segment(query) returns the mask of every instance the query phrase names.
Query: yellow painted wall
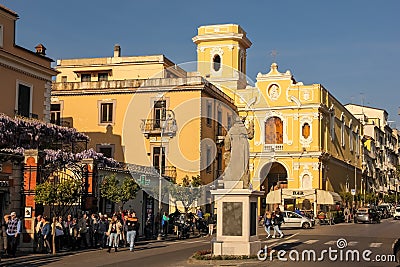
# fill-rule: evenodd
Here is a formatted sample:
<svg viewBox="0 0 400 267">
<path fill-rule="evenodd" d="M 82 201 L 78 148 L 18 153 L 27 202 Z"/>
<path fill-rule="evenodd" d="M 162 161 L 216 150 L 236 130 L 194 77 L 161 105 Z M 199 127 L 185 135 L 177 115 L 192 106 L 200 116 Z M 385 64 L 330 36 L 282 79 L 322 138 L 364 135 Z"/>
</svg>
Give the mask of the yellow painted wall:
<svg viewBox="0 0 400 267">
<path fill-rule="evenodd" d="M 3 45 L 0 49 L 0 59 L 3 64 L 0 68 L 0 87 L 2 94 L 0 98 L 0 112 L 7 114 L 9 116 L 14 116 L 14 110 L 16 109 L 17 85 L 19 83 L 26 85 L 32 88 L 32 109 L 31 113 L 36 114 L 41 121 L 45 116 L 45 90 L 46 83 L 52 81 L 52 75 L 57 74 L 51 68 L 51 59 L 43 57 L 15 44 L 15 27 L 16 17 L 11 15 L 0 9 L 0 23 L 3 29 Z"/>
</svg>

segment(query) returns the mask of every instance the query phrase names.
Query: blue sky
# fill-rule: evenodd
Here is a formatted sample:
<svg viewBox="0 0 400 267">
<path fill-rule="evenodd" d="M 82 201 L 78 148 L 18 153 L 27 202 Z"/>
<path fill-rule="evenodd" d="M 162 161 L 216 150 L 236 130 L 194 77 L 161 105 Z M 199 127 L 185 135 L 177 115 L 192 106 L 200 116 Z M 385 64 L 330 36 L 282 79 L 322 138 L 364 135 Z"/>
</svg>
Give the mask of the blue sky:
<svg viewBox="0 0 400 267">
<path fill-rule="evenodd" d="M 197 27 L 201 25 L 227 23 L 238 23 L 244 28 L 254 45 L 248 50 L 248 76 L 254 80 L 258 72 L 267 73 L 272 60 L 270 54 L 273 49 L 278 51 L 277 62 L 281 72 L 291 70 L 297 80 L 307 84 L 320 83 L 344 104 L 349 102 L 382 108 L 388 111 L 390 119 L 400 128 L 400 117 L 397 110 L 400 105 L 398 84 L 400 55 L 400 0 L 374 1 L 349 0 L 345 1 L 324 1 L 320 0 L 298 1 L 293 0 L 281 1 L 187 1 L 159 0 L 138 1 L 70 0 L 66 1 L 44 0 L 0 0 L 0 3 L 16 11 L 21 16 L 17 24 L 17 44 L 33 50 L 38 43 L 43 43 L 47 48 L 47 55 L 53 59 L 112 56 L 114 43 L 121 44 L 122 56 L 157 54 L 164 54 L 177 64 L 196 60 L 196 48 L 191 38 L 196 35 Z"/>
</svg>

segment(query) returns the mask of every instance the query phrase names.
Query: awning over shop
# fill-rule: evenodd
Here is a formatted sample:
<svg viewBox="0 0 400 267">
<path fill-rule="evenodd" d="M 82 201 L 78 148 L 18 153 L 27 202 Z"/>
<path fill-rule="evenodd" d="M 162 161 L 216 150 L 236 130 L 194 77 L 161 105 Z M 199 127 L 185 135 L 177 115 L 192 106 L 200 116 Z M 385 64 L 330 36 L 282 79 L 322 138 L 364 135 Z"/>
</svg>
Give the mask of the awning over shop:
<svg viewBox="0 0 400 267">
<path fill-rule="evenodd" d="M 307 199 L 313 202 L 317 199 L 317 204 L 333 205 L 337 203 L 342 201 L 340 195 L 335 192 L 316 189 L 281 189 L 277 190 L 271 191 L 266 195 L 266 204 L 281 204 L 283 199 L 293 199 L 300 198 Z"/>
<path fill-rule="evenodd" d="M 340 195 L 335 192 L 322 190 L 316 190 L 317 192 L 317 204 L 322 204 L 333 205 L 339 202 L 342 202 Z"/>
<path fill-rule="evenodd" d="M 267 194 L 266 199 L 266 203 L 269 204 L 278 204 L 282 203 L 282 200 L 281 189 L 277 190 L 271 191 Z"/>
</svg>

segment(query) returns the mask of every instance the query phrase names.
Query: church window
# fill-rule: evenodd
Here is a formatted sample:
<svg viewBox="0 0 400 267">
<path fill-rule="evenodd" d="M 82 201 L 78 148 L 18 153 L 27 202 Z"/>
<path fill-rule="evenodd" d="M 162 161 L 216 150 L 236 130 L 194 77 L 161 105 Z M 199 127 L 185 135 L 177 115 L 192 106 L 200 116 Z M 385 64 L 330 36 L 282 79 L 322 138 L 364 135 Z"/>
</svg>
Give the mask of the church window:
<svg viewBox="0 0 400 267">
<path fill-rule="evenodd" d="M 310 125 L 308 123 L 304 123 L 302 127 L 302 136 L 306 139 L 308 139 L 310 136 Z"/>
<path fill-rule="evenodd" d="M 277 117 L 270 117 L 265 123 L 265 144 L 283 144 L 283 123 L 281 119 Z"/>
<path fill-rule="evenodd" d="M 215 72 L 216 70 L 216 72 L 220 70 L 221 66 L 221 59 L 220 54 L 219 56 L 218 54 L 214 56 L 213 59 L 213 68 Z"/>
</svg>

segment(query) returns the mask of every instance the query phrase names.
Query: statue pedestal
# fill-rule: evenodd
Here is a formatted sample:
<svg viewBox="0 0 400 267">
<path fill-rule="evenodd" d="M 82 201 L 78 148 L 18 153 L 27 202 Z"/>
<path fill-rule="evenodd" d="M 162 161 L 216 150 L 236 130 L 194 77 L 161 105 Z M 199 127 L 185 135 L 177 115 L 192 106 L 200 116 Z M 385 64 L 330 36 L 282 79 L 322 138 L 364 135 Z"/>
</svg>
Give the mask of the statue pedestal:
<svg viewBox="0 0 400 267">
<path fill-rule="evenodd" d="M 258 238 L 257 198 L 263 195 L 263 192 L 257 191 L 252 191 L 248 189 L 240 189 L 237 187 L 231 188 L 212 190 L 211 193 L 214 197 L 217 210 L 217 233 L 216 237 L 213 241 L 212 246 L 213 255 L 246 255 L 248 256 L 257 254 L 261 248 L 261 243 Z"/>
</svg>

